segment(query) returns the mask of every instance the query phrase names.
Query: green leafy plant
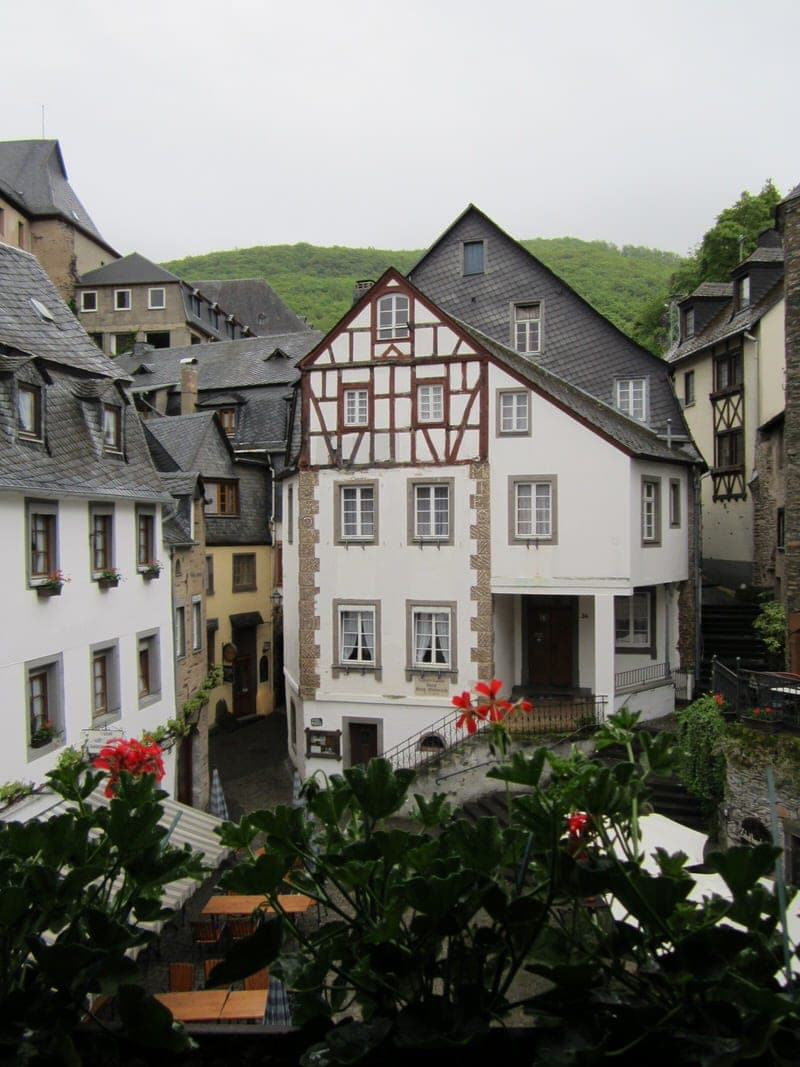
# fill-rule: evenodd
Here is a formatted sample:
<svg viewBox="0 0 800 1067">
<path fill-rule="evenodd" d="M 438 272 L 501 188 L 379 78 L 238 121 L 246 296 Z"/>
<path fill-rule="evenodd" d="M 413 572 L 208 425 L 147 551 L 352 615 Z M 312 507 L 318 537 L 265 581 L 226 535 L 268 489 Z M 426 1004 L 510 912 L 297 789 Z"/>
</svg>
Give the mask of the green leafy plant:
<svg viewBox="0 0 800 1067">
<path fill-rule="evenodd" d="M 780 603 L 773 601 L 765 601 L 762 605 L 760 613 L 753 622 L 753 627 L 763 641 L 768 651 L 777 655 L 783 654 L 785 646 L 786 624 L 786 614 L 784 606 Z"/>
<path fill-rule="evenodd" d="M 725 731 L 725 723 L 720 711 L 726 705 L 720 694 L 705 694 L 678 713 L 678 743 L 676 768 L 678 776 L 689 791 L 710 805 L 718 803 L 723 797 L 725 761 L 721 744 Z"/>
<path fill-rule="evenodd" d="M 20 799 L 31 794 L 34 786 L 30 783 L 25 783 L 21 781 L 15 780 L 0 785 L 0 806 L 11 804 Z"/>
<path fill-rule="evenodd" d="M 145 742 L 166 745 L 174 744 L 176 740 L 188 736 L 196 727 L 200 711 L 207 705 L 211 692 L 220 685 L 222 674 L 221 667 L 213 667 L 195 694 L 189 700 L 184 703 L 178 716 L 170 719 L 151 730 L 143 731 L 142 738 Z"/>
<path fill-rule="evenodd" d="M 186 1035 L 173 1029 L 170 1014 L 137 987 L 137 969 L 129 950 L 146 948 L 157 936 L 141 924 L 169 918 L 171 913 L 162 907 L 163 887 L 180 878 L 202 878 L 200 862 L 187 847 L 180 850 L 167 844 L 168 830 L 160 824 L 163 797 L 152 774 L 134 775 L 121 771 L 109 806 L 91 804 L 90 798 L 105 776 L 81 765 L 61 766 L 48 775 L 50 787 L 64 799 L 63 808 L 49 818 L 0 824 L 0 1046 L 0 1061 L 10 1063 L 81 1063 L 73 1039 L 77 1025 L 90 1010 L 89 997 L 94 994 L 116 995 L 121 1019 L 130 1039 L 174 1052 L 187 1046 Z"/>
<path fill-rule="evenodd" d="M 641 817 L 648 809 L 648 779 L 672 767 L 672 739 L 636 732 L 637 716 L 626 711 L 610 718 L 596 733 L 599 746 L 622 745 L 626 758 L 610 767 L 577 752 L 561 758 L 546 750 L 517 751 L 488 777 L 523 789 L 511 797 L 508 826 L 488 816 L 471 823 L 452 811 L 442 797 L 417 801 L 418 831 L 401 828 L 389 821 L 402 808 L 415 776 L 380 759 L 305 786 L 306 810 L 285 807 L 253 813 L 220 829 L 223 842 L 244 852 L 245 860 L 225 876 L 222 884 L 236 892 L 265 894 L 278 917 L 266 922 L 211 975 L 211 984 L 228 984 L 266 965 L 293 991 L 295 1024 L 328 1031 L 306 1051 L 303 1065 L 375 1062 L 399 1049 L 463 1047 L 520 1008 L 532 1014 L 526 1061 L 559 1064 L 658 1062 L 725 1064 L 744 1058 L 800 1056 L 800 1012 L 796 990 L 781 988 L 776 976 L 782 964 L 778 898 L 758 880 L 773 870 L 777 850 L 768 845 L 735 849 L 708 859 L 727 884 L 732 899 L 690 900 L 694 882 L 682 853 L 642 856 Z M 319 902 L 324 918 L 318 927 L 299 921 L 281 907 L 280 894 L 289 886 Z M 520 984 L 524 971 L 535 976 L 537 988 Z M 482 708 L 487 719 L 496 702 L 491 694 Z M 548 764 L 551 778 L 543 789 L 542 774 Z M 254 848 L 266 836 L 263 854 Z"/>
</svg>

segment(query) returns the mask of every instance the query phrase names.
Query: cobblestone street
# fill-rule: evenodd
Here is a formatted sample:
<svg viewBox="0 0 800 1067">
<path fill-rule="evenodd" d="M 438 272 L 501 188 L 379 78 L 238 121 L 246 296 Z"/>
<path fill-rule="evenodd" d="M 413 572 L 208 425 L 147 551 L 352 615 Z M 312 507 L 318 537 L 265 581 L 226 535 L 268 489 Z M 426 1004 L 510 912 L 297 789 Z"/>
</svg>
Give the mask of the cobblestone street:
<svg viewBox="0 0 800 1067">
<path fill-rule="evenodd" d="M 231 819 L 238 820 L 245 812 L 292 802 L 292 774 L 287 755 L 287 726 L 285 713 L 281 710 L 242 724 L 219 728 L 210 735 L 210 768 L 218 770 Z"/>
</svg>

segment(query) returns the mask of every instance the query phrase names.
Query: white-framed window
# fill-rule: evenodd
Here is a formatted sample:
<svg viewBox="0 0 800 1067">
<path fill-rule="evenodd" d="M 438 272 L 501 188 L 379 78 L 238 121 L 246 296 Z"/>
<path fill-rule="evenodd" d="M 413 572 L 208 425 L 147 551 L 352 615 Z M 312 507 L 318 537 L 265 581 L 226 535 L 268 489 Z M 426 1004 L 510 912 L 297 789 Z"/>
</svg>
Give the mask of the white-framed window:
<svg viewBox="0 0 800 1067">
<path fill-rule="evenodd" d="M 203 638 L 202 631 L 202 604 L 201 599 L 196 597 L 192 601 L 192 648 L 194 652 L 201 651 Z"/>
<path fill-rule="evenodd" d="M 42 428 L 43 392 L 40 387 L 27 383 L 20 382 L 17 387 L 17 429 L 20 437 L 29 440 L 42 440 Z"/>
<path fill-rule="evenodd" d="M 451 530 L 451 521 L 450 510 L 451 504 L 449 484 L 414 484 L 414 511 L 413 534 L 416 539 L 427 539 L 446 540 L 450 538 Z"/>
<path fill-rule="evenodd" d="M 114 404 L 104 404 L 102 414 L 102 429 L 104 450 L 118 452 L 122 451 L 122 411 L 121 406 Z"/>
<path fill-rule="evenodd" d="M 463 259 L 462 264 L 463 275 L 477 275 L 485 273 L 485 242 L 482 240 L 464 241 L 462 248 Z"/>
<path fill-rule="evenodd" d="M 114 291 L 114 311 L 124 311 L 131 310 L 132 304 L 131 293 L 131 289 L 118 289 Z"/>
<path fill-rule="evenodd" d="M 153 310 L 163 310 L 166 306 L 165 291 L 164 287 L 148 288 L 148 309 Z"/>
<path fill-rule="evenodd" d="M 375 488 L 371 486 L 341 486 L 340 491 L 340 536 L 342 540 L 373 540 L 375 535 Z"/>
<path fill-rule="evenodd" d="M 81 291 L 81 305 L 80 310 L 84 313 L 92 313 L 98 311 L 97 291 Z"/>
<path fill-rule="evenodd" d="M 651 622 L 652 616 L 651 591 L 639 591 L 628 597 L 615 597 L 615 643 L 618 648 L 648 650 L 652 645 Z"/>
<path fill-rule="evenodd" d="M 419 421 L 425 423 L 438 423 L 444 421 L 444 387 L 440 384 L 422 384 L 417 387 L 417 412 Z"/>
<path fill-rule="evenodd" d="M 375 608 L 370 606 L 348 605 L 339 607 L 339 662 L 344 665 L 359 664 L 374 665 L 376 660 L 376 643 Z"/>
<path fill-rule="evenodd" d="M 364 426 L 368 425 L 369 412 L 368 389 L 347 389 L 344 393 L 344 426 Z"/>
<path fill-rule="evenodd" d="M 518 304 L 514 306 L 514 346 L 517 352 L 529 354 L 539 353 L 541 349 L 541 305 L 537 301 L 532 303 Z"/>
<path fill-rule="evenodd" d="M 517 390 L 513 391 L 501 391 L 498 395 L 498 411 L 499 433 L 504 434 L 527 434 L 530 429 L 530 393 L 526 390 Z"/>
<path fill-rule="evenodd" d="M 183 658 L 186 654 L 186 614 L 185 607 L 181 606 L 176 608 L 175 615 L 175 652 L 176 658 Z"/>
<path fill-rule="evenodd" d="M 634 379 L 617 379 L 615 404 L 620 411 L 639 421 L 646 421 L 647 415 L 647 379 L 642 378 Z"/>
<path fill-rule="evenodd" d="M 447 670 L 451 668 L 452 656 L 451 627 L 451 611 L 447 609 L 440 610 L 414 607 L 412 611 L 412 667 L 417 668 L 439 668 Z"/>
<path fill-rule="evenodd" d="M 533 481 L 516 480 L 514 484 L 513 511 L 514 521 L 514 538 L 518 540 L 553 540 L 555 526 L 554 517 L 554 488 L 551 480 Z"/>
<path fill-rule="evenodd" d="M 402 294 L 389 294 L 379 298 L 377 302 L 377 340 L 403 339 L 409 337 L 409 298 Z"/>
<path fill-rule="evenodd" d="M 641 514 L 642 544 L 647 545 L 655 545 L 660 543 L 660 480 L 656 479 L 644 478 L 642 482 L 642 501 Z"/>
<path fill-rule="evenodd" d="M 751 295 L 750 278 L 748 274 L 738 280 L 737 285 L 737 310 L 746 307 L 750 304 Z"/>
</svg>

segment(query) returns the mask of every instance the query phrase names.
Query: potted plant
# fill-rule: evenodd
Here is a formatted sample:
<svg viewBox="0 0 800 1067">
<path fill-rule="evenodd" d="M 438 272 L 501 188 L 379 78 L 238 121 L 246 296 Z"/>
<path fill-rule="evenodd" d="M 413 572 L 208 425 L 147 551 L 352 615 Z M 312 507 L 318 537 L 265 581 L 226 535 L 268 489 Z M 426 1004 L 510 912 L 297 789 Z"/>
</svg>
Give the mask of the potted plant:
<svg viewBox="0 0 800 1067">
<path fill-rule="evenodd" d="M 145 580 L 157 579 L 162 569 L 162 563 L 158 560 L 150 560 L 140 568 L 140 572 Z"/>
<path fill-rule="evenodd" d="M 96 575 L 96 579 L 100 588 L 103 589 L 114 588 L 118 586 L 121 579 L 121 572 L 115 568 L 111 567 L 100 572 Z"/>
<path fill-rule="evenodd" d="M 56 730 L 54 724 L 46 719 L 39 727 L 31 732 L 30 745 L 33 748 L 40 748 L 50 743 L 56 737 Z"/>
<path fill-rule="evenodd" d="M 57 570 L 48 574 L 45 579 L 36 585 L 37 594 L 43 598 L 47 597 L 60 596 L 64 584 L 70 580 L 61 571 Z"/>
<path fill-rule="evenodd" d="M 753 707 L 748 715 L 744 715 L 743 719 L 748 725 L 762 732 L 773 733 L 777 731 L 780 727 L 780 720 L 775 710 L 771 707 Z"/>
</svg>

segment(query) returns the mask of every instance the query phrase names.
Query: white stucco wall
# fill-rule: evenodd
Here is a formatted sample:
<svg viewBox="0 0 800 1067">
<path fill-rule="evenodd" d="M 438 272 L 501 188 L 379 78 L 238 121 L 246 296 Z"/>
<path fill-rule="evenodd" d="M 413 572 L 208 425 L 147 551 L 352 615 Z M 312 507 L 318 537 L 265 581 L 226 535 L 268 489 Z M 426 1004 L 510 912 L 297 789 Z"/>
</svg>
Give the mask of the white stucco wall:
<svg viewBox="0 0 800 1067">
<path fill-rule="evenodd" d="M 64 745 L 80 747 L 92 722 L 91 647 L 118 642 L 120 715 L 112 727 L 130 737 L 140 737 L 143 730 L 152 729 L 175 715 L 170 580 L 168 569 L 153 581 L 145 581 L 136 571 L 136 532 L 134 503 L 117 501 L 114 508 L 115 564 L 124 577 L 118 587 L 103 592 L 91 578 L 88 499 L 61 498 L 58 509 L 58 568 L 70 579 L 59 597 L 42 599 L 27 583 L 25 499 L 18 494 L 0 494 L 0 542 L 4 547 L 3 620 L 0 624 L 0 692 L 3 696 L 3 743 L 0 747 L 0 780 L 42 781 L 46 772 L 53 768 Z M 28 719 L 25 664 L 59 654 L 62 658 L 63 676 L 62 743 L 35 750 L 28 749 Z M 139 707 L 137 634 L 158 629 L 160 652 L 160 696 L 147 699 L 145 706 Z M 169 753 L 164 788 L 173 791 L 174 759 Z M 161 544 L 160 509 L 156 508 L 156 544 Z"/>
</svg>

